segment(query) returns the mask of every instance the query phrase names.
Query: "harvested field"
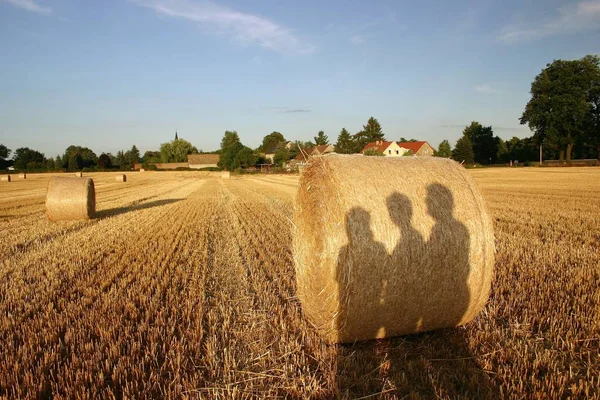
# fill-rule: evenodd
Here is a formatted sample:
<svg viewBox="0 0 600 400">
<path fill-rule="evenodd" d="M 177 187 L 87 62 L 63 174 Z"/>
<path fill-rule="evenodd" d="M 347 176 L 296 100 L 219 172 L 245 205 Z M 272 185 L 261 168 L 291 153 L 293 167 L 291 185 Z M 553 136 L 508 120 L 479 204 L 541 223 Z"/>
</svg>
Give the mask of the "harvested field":
<svg viewBox="0 0 600 400">
<path fill-rule="evenodd" d="M 89 173 L 96 186 L 98 219 L 52 223 L 45 218 L 45 190 L 50 175 L 33 174 L 0 187 L 0 352 L 4 360 L 0 372 L 0 397 L 259 398 L 427 398 L 600 398 L 600 172 L 600 168 L 470 170 L 482 190 L 494 221 L 497 252 L 491 298 L 481 314 L 467 326 L 404 337 L 343 346 L 328 345 L 306 321 L 296 295 L 291 243 L 291 221 L 297 176 L 256 175 L 222 180 L 219 172 L 152 172 L 128 174 L 126 186 L 115 181 L 114 174 Z"/>
</svg>

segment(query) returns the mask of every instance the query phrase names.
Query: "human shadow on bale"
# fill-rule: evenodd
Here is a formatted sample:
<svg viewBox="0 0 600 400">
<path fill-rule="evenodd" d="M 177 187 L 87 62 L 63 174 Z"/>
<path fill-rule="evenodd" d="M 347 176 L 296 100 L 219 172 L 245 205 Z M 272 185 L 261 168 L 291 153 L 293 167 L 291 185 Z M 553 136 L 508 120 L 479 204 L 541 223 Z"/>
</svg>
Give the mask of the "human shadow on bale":
<svg viewBox="0 0 600 400">
<path fill-rule="evenodd" d="M 347 398 L 361 397 L 378 393 L 422 398 L 439 397 L 493 398 L 498 393 L 491 381 L 477 364 L 469 349 L 465 328 L 432 330 L 460 325 L 471 303 L 468 281 L 470 267 L 470 237 L 467 227 L 454 217 L 454 200 L 451 190 L 440 184 L 427 185 L 424 211 L 433 221 L 427 242 L 413 224 L 413 205 L 408 197 L 400 193 L 393 193 L 386 200 L 390 219 L 399 230 L 400 239 L 390 254 L 370 250 L 384 245 L 374 239 L 370 224 L 371 216 L 359 214 L 357 218 L 355 209 L 350 210 L 346 218 L 348 245 L 341 250 L 338 258 L 337 271 L 340 305 L 337 324 L 342 342 L 389 338 L 340 346 L 338 353 L 338 388 L 340 397 Z M 390 339 L 399 335 L 410 335 Z"/>
<path fill-rule="evenodd" d="M 114 208 L 100 211 L 95 212 L 95 219 L 100 219 L 119 215 L 127 213 L 141 210 L 151 208 L 158 207 L 170 204 L 180 201 L 184 199 L 165 199 L 163 200 L 158 200 L 145 203 L 142 203 L 131 206 Z"/>
</svg>

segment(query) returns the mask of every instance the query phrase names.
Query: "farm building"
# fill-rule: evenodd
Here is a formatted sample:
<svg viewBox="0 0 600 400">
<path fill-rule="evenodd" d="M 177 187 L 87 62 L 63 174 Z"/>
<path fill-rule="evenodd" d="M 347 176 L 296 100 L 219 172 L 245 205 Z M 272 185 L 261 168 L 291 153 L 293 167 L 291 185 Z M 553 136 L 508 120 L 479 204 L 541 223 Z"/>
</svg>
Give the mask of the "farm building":
<svg viewBox="0 0 600 400">
<path fill-rule="evenodd" d="M 367 144 L 361 151 L 361 154 L 364 154 L 365 151 L 372 149 L 381 153 L 386 156 L 395 157 L 403 156 L 407 149 L 399 146 L 397 142 L 391 141 L 376 141 Z"/>
<path fill-rule="evenodd" d="M 434 156 L 434 150 L 430 144 L 426 141 L 416 141 L 414 142 L 398 142 L 398 145 L 403 148 L 412 151 L 413 154 L 417 156 Z"/>
<path fill-rule="evenodd" d="M 211 168 L 216 168 L 218 163 L 220 159 L 220 154 L 192 154 L 188 156 L 188 160 L 189 168 L 194 169 Z"/>
</svg>

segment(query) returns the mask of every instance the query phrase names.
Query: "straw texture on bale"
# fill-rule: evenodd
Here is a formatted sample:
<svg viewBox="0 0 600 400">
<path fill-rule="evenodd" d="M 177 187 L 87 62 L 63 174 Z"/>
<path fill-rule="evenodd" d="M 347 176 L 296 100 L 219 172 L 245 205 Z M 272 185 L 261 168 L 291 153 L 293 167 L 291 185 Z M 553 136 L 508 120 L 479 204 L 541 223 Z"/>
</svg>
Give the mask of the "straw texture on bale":
<svg viewBox="0 0 600 400">
<path fill-rule="evenodd" d="M 118 182 L 127 182 L 127 176 L 124 174 L 116 176 L 115 180 Z"/>
<path fill-rule="evenodd" d="M 51 221 L 66 220 L 73 220 L 92 219 L 95 213 L 95 192 L 94 183 L 91 178 L 82 178 L 52 177 L 48 184 L 48 189 L 46 201 L 46 212 L 48 217 Z"/>
<path fill-rule="evenodd" d="M 493 274 L 494 250 L 493 225 L 479 191 L 465 169 L 452 160 L 432 157 L 367 157 L 359 155 L 332 155 L 311 158 L 301 177 L 295 207 L 293 245 L 298 294 L 306 316 L 331 343 L 343 343 L 408 334 L 464 324 L 472 320 L 483 307 L 488 298 Z"/>
<path fill-rule="evenodd" d="M 11 179 L 11 175 L 5 175 L 0 178 L 0 182 L 1 181 L 11 182 L 12 178 Z"/>
<path fill-rule="evenodd" d="M 19 176 L 20 179 L 26 179 L 27 177 L 26 173 L 20 173 Z"/>
<path fill-rule="evenodd" d="M 83 176 L 82 172 L 76 172 L 75 175 L 77 177 L 83 177 Z"/>
<path fill-rule="evenodd" d="M 225 179 L 229 179 L 230 177 L 230 171 L 222 171 L 221 176 L 221 178 Z"/>
</svg>

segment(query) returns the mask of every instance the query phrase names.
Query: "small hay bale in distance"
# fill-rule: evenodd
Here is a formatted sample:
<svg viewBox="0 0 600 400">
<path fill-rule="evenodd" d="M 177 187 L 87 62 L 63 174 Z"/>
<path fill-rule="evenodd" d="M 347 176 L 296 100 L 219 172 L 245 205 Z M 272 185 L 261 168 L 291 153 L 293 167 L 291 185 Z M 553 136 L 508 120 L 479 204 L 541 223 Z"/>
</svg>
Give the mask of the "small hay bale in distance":
<svg viewBox="0 0 600 400">
<path fill-rule="evenodd" d="M 84 176 L 83 175 L 82 172 L 75 172 L 75 176 L 80 178 Z"/>
<path fill-rule="evenodd" d="M 11 179 L 11 175 L 5 175 L 1 177 L 0 176 L 0 181 L 11 182 L 12 178 Z"/>
<path fill-rule="evenodd" d="M 127 182 L 127 176 L 124 174 L 116 176 L 115 180 L 118 182 Z"/>
<path fill-rule="evenodd" d="M 19 176 L 20 179 L 25 179 L 27 178 L 27 174 L 25 173 L 20 173 Z"/>
<path fill-rule="evenodd" d="M 69 220 L 85 220 L 93 218 L 95 213 L 95 191 L 93 179 L 88 178 L 53 177 L 49 180 L 46 202 L 46 213 L 50 221 Z"/>
<path fill-rule="evenodd" d="M 465 324 L 473 319 L 483 307 L 489 296 L 494 264 L 494 244 L 493 225 L 480 192 L 465 169 L 452 160 L 432 157 L 368 157 L 357 155 L 333 155 L 312 158 L 302 174 L 295 204 L 293 246 L 298 294 L 305 314 L 330 343 L 345 343 L 408 334 Z"/>
<path fill-rule="evenodd" d="M 222 171 L 221 176 L 222 179 L 230 179 L 230 171 Z"/>
<path fill-rule="evenodd" d="M 140 168 L 139 171 L 140 172 L 145 172 L 145 169 L 144 168 Z"/>
</svg>

